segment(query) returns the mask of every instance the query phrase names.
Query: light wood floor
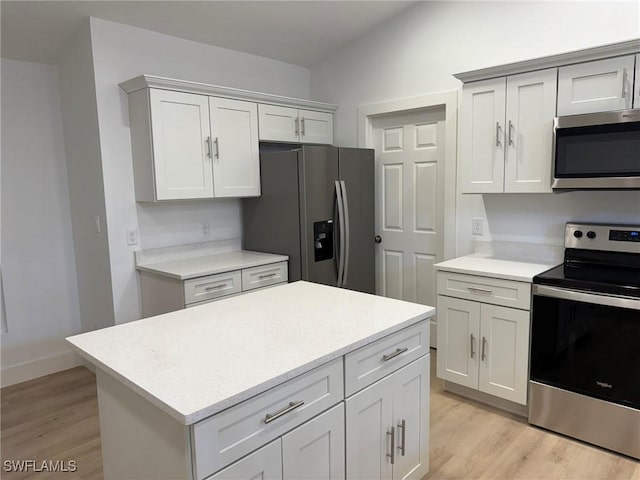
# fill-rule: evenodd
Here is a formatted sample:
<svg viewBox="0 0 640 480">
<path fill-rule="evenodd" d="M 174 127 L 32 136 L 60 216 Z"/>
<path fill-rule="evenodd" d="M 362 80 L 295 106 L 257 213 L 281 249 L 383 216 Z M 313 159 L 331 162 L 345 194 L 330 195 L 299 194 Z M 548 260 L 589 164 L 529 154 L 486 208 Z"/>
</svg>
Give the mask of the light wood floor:
<svg viewBox="0 0 640 480">
<path fill-rule="evenodd" d="M 430 450 L 430 472 L 424 479 L 549 479 L 602 480 L 627 479 L 640 480 L 640 463 L 628 458 L 530 426 L 523 419 L 443 391 L 440 382 L 435 375 L 436 352 L 432 350 Z M 1 389 L 1 460 L 33 459 L 38 460 L 76 460 L 78 469 L 75 473 L 35 474 L 2 473 L 2 479 L 31 479 L 102 480 L 102 463 L 100 451 L 99 427 L 94 374 L 82 367 Z"/>
</svg>

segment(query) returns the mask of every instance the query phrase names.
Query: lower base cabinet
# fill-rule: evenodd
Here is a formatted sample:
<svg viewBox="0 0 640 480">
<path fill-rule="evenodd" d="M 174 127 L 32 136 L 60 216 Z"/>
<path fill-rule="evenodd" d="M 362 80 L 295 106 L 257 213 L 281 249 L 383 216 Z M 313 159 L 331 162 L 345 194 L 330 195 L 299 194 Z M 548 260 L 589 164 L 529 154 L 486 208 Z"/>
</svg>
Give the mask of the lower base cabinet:
<svg viewBox="0 0 640 480">
<path fill-rule="evenodd" d="M 345 480 L 345 435 L 344 404 L 340 403 L 324 413 L 307 422 L 210 477 L 209 480 L 250 480 L 254 479 L 271 480 L 304 480 L 308 479 Z"/>
<path fill-rule="evenodd" d="M 404 479 L 421 479 L 428 471 L 429 379 L 429 369 L 430 355 L 426 355 L 346 399 L 346 430 L 347 478 L 368 480 L 387 479 L 397 480 Z"/>
</svg>

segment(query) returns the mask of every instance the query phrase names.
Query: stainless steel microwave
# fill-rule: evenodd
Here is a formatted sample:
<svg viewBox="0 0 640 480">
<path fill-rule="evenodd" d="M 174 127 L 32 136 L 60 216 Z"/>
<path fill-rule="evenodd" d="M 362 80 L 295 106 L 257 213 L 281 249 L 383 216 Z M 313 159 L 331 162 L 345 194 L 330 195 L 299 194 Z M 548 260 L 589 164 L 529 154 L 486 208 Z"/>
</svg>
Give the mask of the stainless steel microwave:
<svg viewBox="0 0 640 480">
<path fill-rule="evenodd" d="M 553 168 L 554 176 L 552 188 L 557 190 L 568 189 L 640 189 L 640 109 L 616 111 L 556 117 L 554 121 L 553 136 Z"/>
</svg>

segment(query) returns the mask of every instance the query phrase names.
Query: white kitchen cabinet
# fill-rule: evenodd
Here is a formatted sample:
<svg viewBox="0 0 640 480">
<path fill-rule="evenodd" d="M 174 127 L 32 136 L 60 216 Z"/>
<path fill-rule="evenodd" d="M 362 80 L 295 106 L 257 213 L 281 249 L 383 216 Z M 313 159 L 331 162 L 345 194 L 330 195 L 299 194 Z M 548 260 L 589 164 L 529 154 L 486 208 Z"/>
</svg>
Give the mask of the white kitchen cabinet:
<svg viewBox="0 0 640 480">
<path fill-rule="evenodd" d="M 129 94 L 129 106 L 136 201 L 147 201 L 256 196 L 260 194 L 258 144 L 257 107 L 255 103 L 211 97 L 205 95 L 150 88 L 135 91 Z"/>
<path fill-rule="evenodd" d="M 333 144 L 333 113 L 298 109 L 274 105 L 258 104 L 260 141 L 266 141 L 304 143 Z"/>
<path fill-rule="evenodd" d="M 438 377 L 448 381 L 523 405 L 527 404 L 528 354 L 530 315 L 528 311 L 438 295 L 438 358 L 437 371 Z"/>
<path fill-rule="evenodd" d="M 347 479 L 421 479 L 428 471 L 429 377 L 429 355 L 425 355 L 350 397 L 346 399 L 346 433 Z"/>
<path fill-rule="evenodd" d="M 461 145 L 460 188 L 463 193 L 528 193 L 551 192 L 551 182 L 552 128 L 556 102 L 556 68 L 464 84 L 461 126 Z"/>
<path fill-rule="evenodd" d="M 282 437 L 282 471 L 284 480 L 301 480 L 312 479 L 335 480 L 345 480 L 345 425 L 344 404 L 341 403 L 331 409 L 297 428 Z"/>
<path fill-rule="evenodd" d="M 213 146 L 213 173 L 214 197 L 247 197 L 260 195 L 260 181 L 257 103 L 214 97 L 210 97 L 209 101 L 211 125 L 211 134 Z"/>
<path fill-rule="evenodd" d="M 280 438 L 263 447 L 210 477 L 206 480 L 250 480 L 258 478 L 262 480 L 282 480 L 282 450 Z"/>
<path fill-rule="evenodd" d="M 633 108 L 640 108 L 640 54 L 635 55 L 635 70 L 634 91 Z"/>
<path fill-rule="evenodd" d="M 635 55 L 623 56 L 565 66 L 559 69 L 558 82 L 558 99 L 557 112 L 558 116 L 627 109 L 632 108 L 633 96 L 633 83 Z"/>
</svg>

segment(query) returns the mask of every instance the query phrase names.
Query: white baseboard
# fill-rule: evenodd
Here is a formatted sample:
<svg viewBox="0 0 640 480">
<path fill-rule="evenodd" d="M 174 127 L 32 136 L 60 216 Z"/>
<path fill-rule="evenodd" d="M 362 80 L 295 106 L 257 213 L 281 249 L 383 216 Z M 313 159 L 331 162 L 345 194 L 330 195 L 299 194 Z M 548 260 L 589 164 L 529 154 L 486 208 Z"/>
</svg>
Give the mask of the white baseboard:
<svg viewBox="0 0 640 480">
<path fill-rule="evenodd" d="M 78 366 L 82 364 L 81 358 L 76 354 L 70 351 L 49 357 L 37 359 L 30 362 L 20 364 L 2 369 L 0 377 L 0 383 L 1 387 L 5 387 L 68 369 Z"/>
</svg>

